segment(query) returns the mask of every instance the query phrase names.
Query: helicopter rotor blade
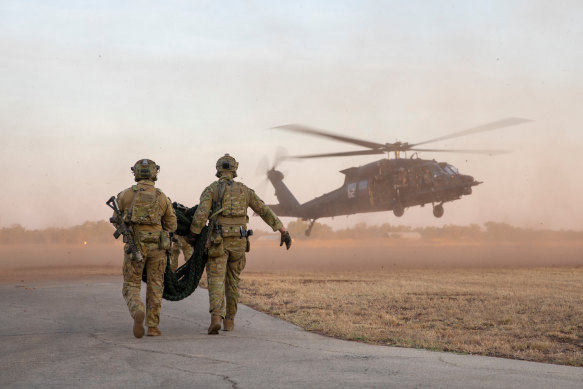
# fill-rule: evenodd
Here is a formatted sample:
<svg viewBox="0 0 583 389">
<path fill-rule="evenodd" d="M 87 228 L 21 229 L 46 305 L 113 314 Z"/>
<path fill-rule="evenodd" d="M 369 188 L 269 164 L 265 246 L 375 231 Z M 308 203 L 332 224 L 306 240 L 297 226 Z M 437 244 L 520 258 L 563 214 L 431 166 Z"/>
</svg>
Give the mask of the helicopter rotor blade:
<svg viewBox="0 0 583 389">
<path fill-rule="evenodd" d="M 283 161 L 287 158 L 289 154 L 287 150 L 287 149 L 282 146 L 278 146 L 276 150 L 272 168 L 274 169 Z"/>
<path fill-rule="evenodd" d="M 429 140 L 417 143 L 410 145 L 412 147 L 424 144 L 435 142 L 442 140 L 455 138 L 481 132 L 484 132 L 506 127 L 517 125 L 528 122 L 532 121 L 528 119 L 516 118 L 510 117 L 486 124 L 450 134 Z"/>
<path fill-rule="evenodd" d="M 299 124 L 288 124 L 280 126 L 274 127 L 272 129 L 280 129 L 300 133 L 328 138 L 342 142 L 347 143 L 353 144 L 372 149 L 378 149 L 386 146 L 383 144 L 377 143 L 344 136 L 328 132 L 323 130 L 310 127 Z"/>
<path fill-rule="evenodd" d="M 290 156 L 286 158 L 293 159 L 303 159 L 316 158 L 329 157 L 350 156 L 365 155 L 382 154 L 386 152 L 385 150 L 373 149 L 375 150 L 363 150 L 347 152 L 330 153 L 324 154 L 301 155 L 297 156 Z"/>
<path fill-rule="evenodd" d="M 264 176 L 269 169 L 269 164 L 267 155 L 263 155 L 258 164 L 256 168 L 255 175 L 258 176 Z"/>
<path fill-rule="evenodd" d="M 438 152 L 461 153 L 471 153 L 475 154 L 496 155 L 510 153 L 510 150 L 478 150 L 456 149 L 427 149 L 413 148 L 408 149 L 413 151 L 432 152 Z"/>
<path fill-rule="evenodd" d="M 256 191 L 263 197 L 267 192 L 269 181 L 267 177 L 266 177 L 263 179 L 257 184 Z"/>
</svg>

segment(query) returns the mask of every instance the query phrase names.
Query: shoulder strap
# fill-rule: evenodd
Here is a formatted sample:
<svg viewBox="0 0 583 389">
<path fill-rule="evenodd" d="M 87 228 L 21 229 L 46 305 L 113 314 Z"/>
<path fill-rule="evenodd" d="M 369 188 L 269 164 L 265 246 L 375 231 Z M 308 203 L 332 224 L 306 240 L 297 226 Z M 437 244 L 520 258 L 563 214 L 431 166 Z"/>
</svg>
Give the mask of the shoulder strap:
<svg viewBox="0 0 583 389">
<path fill-rule="evenodd" d="M 220 189 L 221 185 L 221 180 L 217 181 L 217 190 L 213 191 L 212 196 L 212 205 L 214 208 L 214 206 L 218 201 L 219 196 L 218 193 Z M 222 203 L 222 200 L 221 201 Z"/>
<path fill-rule="evenodd" d="M 134 193 L 130 207 L 128 211 L 128 218 L 127 223 L 131 222 L 132 217 L 135 204 L 138 192 L 139 192 L 138 186 L 137 185 L 133 185 L 131 189 L 132 189 Z"/>
<path fill-rule="evenodd" d="M 223 180 L 219 180 L 217 190 L 213 192 L 213 196 L 211 211 L 211 216 L 209 216 L 209 220 L 219 215 L 223 210 L 222 204 L 226 182 Z"/>
<path fill-rule="evenodd" d="M 245 205 L 248 206 L 249 202 L 248 189 L 249 189 L 244 183 L 240 182 L 234 182 L 234 184 L 238 186 L 236 187 L 241 190 L 245 195 Z"/>
</svg>

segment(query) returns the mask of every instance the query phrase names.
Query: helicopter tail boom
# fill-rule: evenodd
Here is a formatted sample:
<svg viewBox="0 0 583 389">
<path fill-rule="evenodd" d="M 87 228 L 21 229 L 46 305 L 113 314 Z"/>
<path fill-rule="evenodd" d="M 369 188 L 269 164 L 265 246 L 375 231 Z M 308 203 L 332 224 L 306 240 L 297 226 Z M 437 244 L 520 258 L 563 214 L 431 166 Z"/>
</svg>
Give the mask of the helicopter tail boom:
<svg viewBox="0 0 583 389">
<path fill-rule="evenodd" d="M 300 204 L 288 188 L 283 182 L 284 175 L 280 171 L 273 169 L 269 170 L 267 174 L 268 179 L 275 189 L 275 195 L 279 202 L 279 204 L 269 206 L 278 216 L 299 216 L 299 212 Z"/>
</svg>

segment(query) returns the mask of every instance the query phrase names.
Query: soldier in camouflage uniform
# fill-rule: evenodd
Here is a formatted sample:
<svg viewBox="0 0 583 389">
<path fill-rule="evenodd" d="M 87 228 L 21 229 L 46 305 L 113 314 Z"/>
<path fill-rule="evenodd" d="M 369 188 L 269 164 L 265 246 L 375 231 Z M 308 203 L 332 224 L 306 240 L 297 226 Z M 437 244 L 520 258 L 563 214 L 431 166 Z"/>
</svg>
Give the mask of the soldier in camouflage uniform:
<svg viewBox="0 0 583 389">
<path fill-rule="evenodd" d="M 216 165 L 218 181 L 214 182 L 205 189 L 202 194 L 190 228 L 191 233 L 186 239 L 193 245 L 207 220 L 211 220 L 216 217 L 216 228 L 209 229 L 208 260 L 206 267 L 210 305 L 211 323 L 208 329 L 208 334 L 218 334 L 222 322 L 224 331 L 233 331 L 239 293 L 239 286 L 240 274 L 246 263 L 245 253 L 247 242 L 246 226 L 249 219 L 247 215 L 248 206 L 267 223 L 273 230 L 281 232 L 281 239 L 280 246 L 285 243 L 288 250 L 291 245 L 291 237 L 279 219 L 269 207 L 256 195 L 254 191 L 242 183 L 234 181 L 238 164 L 228 153 L 218 160 Z"/>
<path fill-rule="evenodd" d="M 423 170 L 422 181 L 422 187 L 427 189 L 432 187 L 433 182 L 433 178 L 431 173 L 429 167 L 425 167 Z"/>
<path fill-rule="evenodd" d="M 178 235 L 174 235 L 172 239 L 173 243 L 171 249 L 171 253 L 170 262 L 172 271 L 175 272 L 178 267 L 178 260 L 181 250 L 183 254 L 186 263 L 191 257 L 193 253 L 194 249 L 190 244 L 185 241 L 184 237 Z"/>
<path fill-rule="evenodd" d="M 144 334 L 144 317 L 148 328 L 148 336 L 159 336 L 162 332 L 158 329 L 163 289 L 163 283 L 166 264 L 166 251 L 170 246 L 170 238 L 169 233 L 175 231 L 177 227 L 177 219 L 169 198 L 159 189 L 155 188 L 155 183 L 159 167 L 154 161 L 147 159 L 137 161 L 132 170 L 137 184 L 119 193 L 117 197 L 119 208 L 123 213 L 125 221 L 133 226 L 135 243 L 145 259 L 141 262 L 134 261 L 132 254 L 124 254 L 123 272 L 124 280 L 122 293 L 134 322 L 133 331 L 135 338 L 141 338 Z M 141 300 L 140 291 L 143 269 L 145 265 L 147 269 L 147 278 L 146 308 Z"/>
</svg>

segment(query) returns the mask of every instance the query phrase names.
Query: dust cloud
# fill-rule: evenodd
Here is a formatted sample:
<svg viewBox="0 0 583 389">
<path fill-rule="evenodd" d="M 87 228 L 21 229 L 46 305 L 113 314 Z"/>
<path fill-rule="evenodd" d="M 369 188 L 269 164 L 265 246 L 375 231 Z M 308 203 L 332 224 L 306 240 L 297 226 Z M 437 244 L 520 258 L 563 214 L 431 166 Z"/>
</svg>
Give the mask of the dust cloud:
<svg viewBox="0 0 583 389">
<path fill-rule="evenodd" d="M 277 239 L 252 240 L 252 250 L 247 256 L 246 272 L 330 272 L 386 271 L 408 269 L 498 268 L 576 266 L 583 266 L 583 242 L 579 240 L 567 241 L 543 241 L 469 242 L 465 243 L 444 241 L 428 242 L 418 240 L 388 239 L 295 240 L 289 252 L 280 247 Z M 0 246 L 0 281 L 36 280 L 67 277 L 74 278 L 96 275 L 120 276 L 123 259 L 122 246 L 118 244 L 101 244 L 97 245 L 52 245 Z M 179 263 L 184 263 L 181 256 Z"/>
<path fill-rule="evenodd" d="M 343 240 L 341 241 L 313 241 L 297 243 L 287 253 L 274 243 L 259 242 L 249 257 L 247 263 L 247 271 L 320 271 L 325 272 L 348 271 L 388 271 L 392 269 L 443 268 L 529 267 L 564 266 L 583 266 L 583 242 L 575 242 L 568 244 L 545 243 L 535 244 L 525 242 L 505 244 L 482 243 L 474 244 L 403 242 L 391 242 L 379 240 Z"/>
<path fill-rule="evenodd" d="M 123 245 L 109 244 L 85 246 L 81 245 L 51 244 L 47 245 L 41 244 L 31 245 L 0 245 L 0 281 L 36 281 L 45 279 L 78 278 L 90 275 L 121 275 L 121 269 L 123 261 Z"/>
</svg>

